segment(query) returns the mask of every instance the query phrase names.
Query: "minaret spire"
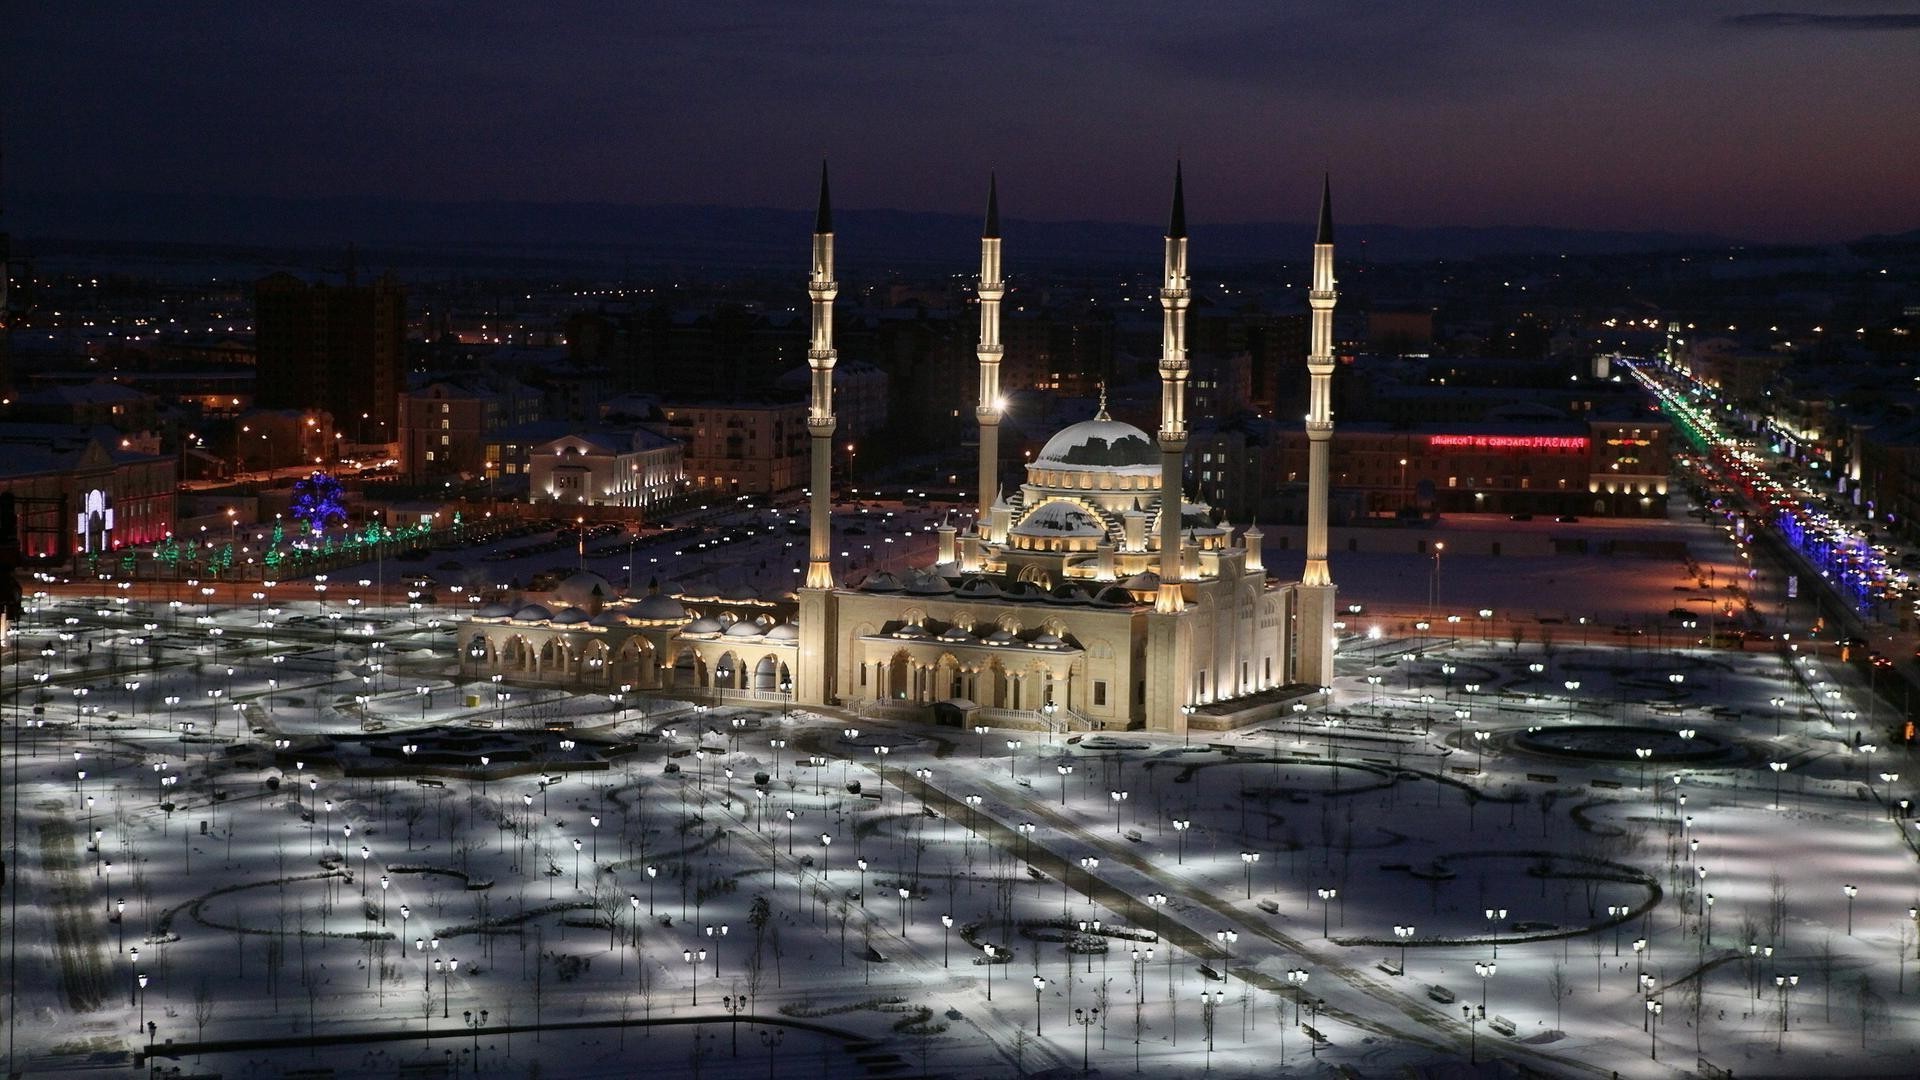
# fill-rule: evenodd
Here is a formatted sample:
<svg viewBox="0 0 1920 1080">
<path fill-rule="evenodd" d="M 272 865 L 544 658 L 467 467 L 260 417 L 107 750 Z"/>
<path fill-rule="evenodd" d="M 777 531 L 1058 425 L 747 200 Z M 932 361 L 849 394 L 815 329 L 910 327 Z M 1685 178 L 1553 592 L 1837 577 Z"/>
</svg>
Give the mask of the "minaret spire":
<svg viewBox="0 0 1920 1080">
<path fill-rule="evenodd" d="M 1001 417 L 1000 365 L 1003 352 L 1001 341 L 1001 304 L 1004 293 L 1001 263 L 1001 242 L 996 176 L 990 173 L 989 195 L 982 236 L 977 294 L 979 302 L 979 336 L 977 348 L 979 379 L 976 416 L 979 426 L 978 497 L 977 538 L 983 542 L 1004 539 L 992 535 L 992 509 L 999 488 L 998 429 Z"/>
<path fill-rule="evenodd" d="M 1183 174 L 1182 163 L 1177 160 L 1170 221 L 1167 235 L 1171 238 L 1186 239 L 1187 233 L 1183 188 Z"/>
<path fill-rule="evenodd" d="M 819 197 L 814 231 L 816 235 L 833 233 L 828 165 L 823 158 L 821 170 Z"/>
<path fill-rule="evenodd" d="M 1307 365 L 1310 378 L 1309 410 L 1304 424 L 1309 441 L 1309 460 L 1306 556 L 1300 591 L 1297 680 L 1313 685 L 1331 685 L 1333 674 L 1333 639 L 1334 588 L 1327 562 L 1330 442 L 1333 432 L 1331 405 L 1331 378 L 1336 365 L 1333 353 L 1333 315 L 1337 297 L 1334 275 L 1330 178 L 1324 178 L 1308 298 L 1310 309 L 1310 345 Z"/>
<path fill-rule="evenodd" d="M 1159 370 L 1162 384 L 1161 423 L 1158 439 L 1161 451 L 1160 558 L 1160 583 L 1154 609 L 1159 612 L 1177 612 L 1184 609 L 1180 542 L 1183 499 L 1181 488 L 1184 452 L 1188 436 L 1184 410 L 1188 363 L 1185 336 L 1185 318 L 1190 296 L 1187 263 L 1187 243 L 1182 168 L 1177 161 L 1171 217 L 1163 252 L 1163 280 L 1159 295 L 1163 316 L 1163 342 Z"/>
<path fill-rule="evenodd" d="M 831 589 L 834 583 L 831 566 L 830 501 L 832 439 L 836 428 L 832 397 L 832 376 L 837 356 L 833 342 L 833 303 L 837 295 L 828 173 L 826 161 L 822 162 L 818 210 L 812 244 L 812 270 L 808 288 L 811 298 L 811 342 L 807 357 L 811 376 L 807 425 L 811 441 L 809 564 L 804 584 L 809 589 Z"/>
</svg>

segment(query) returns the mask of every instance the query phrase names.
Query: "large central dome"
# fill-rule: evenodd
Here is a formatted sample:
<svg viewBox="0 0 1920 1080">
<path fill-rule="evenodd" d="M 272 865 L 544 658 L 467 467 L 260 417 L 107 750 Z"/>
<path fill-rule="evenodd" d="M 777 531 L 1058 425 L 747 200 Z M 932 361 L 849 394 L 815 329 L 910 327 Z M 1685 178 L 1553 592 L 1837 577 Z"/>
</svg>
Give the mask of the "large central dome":
<svg viewBox="0 0 1920 1080">
<path fill-rule="evenodd" d="M 1109 418 L 1103 409 L 1095 419 L 1076 423 L 1058 432 L 1048 440 L 1035 461 L 1034 465 L 1054 469 L 1118 469 L 1159 466 L 1158 449 L 1146 433 L 1132 425 Z"/>
</svg>

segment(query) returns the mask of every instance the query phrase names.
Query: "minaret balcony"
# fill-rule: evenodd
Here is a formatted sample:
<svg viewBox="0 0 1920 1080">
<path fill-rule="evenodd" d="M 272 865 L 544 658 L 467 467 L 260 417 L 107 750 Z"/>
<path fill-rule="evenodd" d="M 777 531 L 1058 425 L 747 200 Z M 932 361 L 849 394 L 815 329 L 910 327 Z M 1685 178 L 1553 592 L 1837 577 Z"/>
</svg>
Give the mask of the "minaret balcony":
<svg viewBox="0 0 1920 1080">
<path fill-rule="evenodd" d="M 1161 288 L 1159 296 L 1164 301 L 1184 301 L 1190 298 L 1190 290 L 1186 288 Z"/>
<path fill-rule="evenodd" d="M 820 293 L 837 292 L 838 286 L 837 280 L 829 279 L 814 279 L 809 282 L 809 290 L 814 293 Z"/>
</svg>

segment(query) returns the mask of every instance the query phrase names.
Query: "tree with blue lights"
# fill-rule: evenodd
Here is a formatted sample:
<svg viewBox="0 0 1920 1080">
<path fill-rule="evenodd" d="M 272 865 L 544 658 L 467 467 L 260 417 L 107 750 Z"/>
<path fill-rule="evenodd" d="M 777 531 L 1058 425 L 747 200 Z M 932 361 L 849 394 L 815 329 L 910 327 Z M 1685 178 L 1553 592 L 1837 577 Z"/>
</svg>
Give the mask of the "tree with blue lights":
<svg viewBox="0 0 1920 1080">
<path fill-rule="evenodd" d="M 329 525 L 344 522 L 347 517 L 342 486 L 338 480 L 329 474 L 317 471 L 295 483 L 290 511 L 291 516 L 306 523 L 311 531 L 318 534 Z"/>
</svg>

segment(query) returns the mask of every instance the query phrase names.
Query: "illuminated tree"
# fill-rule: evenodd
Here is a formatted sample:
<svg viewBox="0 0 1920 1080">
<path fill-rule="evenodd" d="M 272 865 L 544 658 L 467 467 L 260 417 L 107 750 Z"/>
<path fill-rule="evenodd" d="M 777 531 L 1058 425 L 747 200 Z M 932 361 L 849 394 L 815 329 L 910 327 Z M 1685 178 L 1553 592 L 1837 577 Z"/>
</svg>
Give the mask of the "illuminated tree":
<svg viewBox="0 0 1920 1080">
<path fill-rule="evenodd" d="M 347 516 L 344 501 L 344 491 L 338 480 L 329 474 L 317 471 L 295 483 L 290 511 L 291 516 L 306 523 L 310 530 L 317 534 L 323 531 L 328 525 L 344 522 Z"/>
</svg>

